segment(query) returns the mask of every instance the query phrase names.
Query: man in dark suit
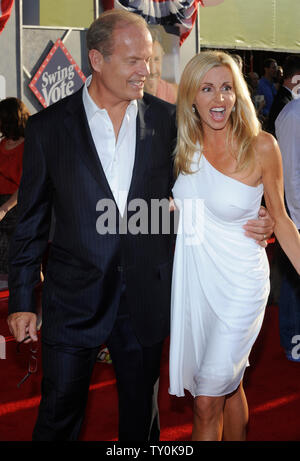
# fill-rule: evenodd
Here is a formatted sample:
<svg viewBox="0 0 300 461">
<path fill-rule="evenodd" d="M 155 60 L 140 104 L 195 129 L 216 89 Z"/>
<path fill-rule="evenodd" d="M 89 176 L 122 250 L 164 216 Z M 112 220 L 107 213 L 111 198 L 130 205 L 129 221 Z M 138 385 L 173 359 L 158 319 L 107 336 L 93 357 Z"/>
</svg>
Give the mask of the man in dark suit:
<svg viewBox="0 0 300 461">
<path fill-rule="evenodd" d="M 47 265 L 47 273 L 43 291 L 43 389 L 39 415 L 34 434 L 36 440 L 77 439 L 88 390 L 91 372 L 100 344 L 108 345 L 116 372 L 119 395 L 121 440 L 148 440 L 152 417 L 152 401 L 153 387 L 158 379 L 162 342 L 169 332 L 169 313 L 172 258 L 172 242 L 170 234 L 144 232 L 138 235 L 118 230 L 120 226 L 127 227 L 134 211 L 125 212 L 121 198 L 132 204 L 135 199 L 142 200 L 150 209 L 151 199 L 168 199 L 171 193 L 172 169 L 171 155 L 175 144 L 175 107 L 150 96 L 143 97 L 143 87 L 152 51 L 152 38 L 141 16 L 113 9 L 93 24 L 87 34 L 90 61 L 93 72 L 91 81 L 80 91 L 32 117 L 27 129 L 23 177 L 19 200 L 19 222 L 12 246 L 9 309 L 11 326 L 19 341 L 28 333 L 35 340 L 33 289 L 38 278 L 41 257 L 46 249 L 52 204 L 55 212 L 56 225 Z M 104 199 L 108 199 L 112 215 L 116 209 L 116 228 L 105 234 L 99 228 Z"/>
<path fill-rule="evenodd" d="M 163 220 L 170 216 L 168 205 L 173 180 L 172 155 L 176 138 L 175 106 L 143 93 L 144 80 L 148 74 L 152 48 L 151 36 L 144 21 L 140 16 L 121 10 L 113 10 L 103 14 L 88 28 L 87 39 L 92 74 L 81 91 L 31 117 L 26 134 L 23 173 L 19 196 L 19 220 L 12 247 L 10 275 L 9 327 L 18 342 L 29 336 L 27 342 L 36 340 L 36 323 L 34 289 L 39 277 L 40 262 L 47 245 L 52 205 L 55 211 L 56 223 L 48 260 L 43 292 L 43 325 L 42 330 L 43 370 L 42 397 L 33 440 L 74 440 L 78 438 L 86 404 L 91 373 L 101 344 L 107 344 L 115 368 L 119 399 L 119 440 L 143 441 L 159 439 L 158 417 L 154 396 L 158 380 L 163 341 L 169 333 L 169 313 L 173 243 L 172 232 L 166 231 Z M 270 219 L 260 219 L 258 223 L 248 223 L 249 235 L 261 241 L 270 230 Z M 152 203 L 166 203 L 158 217 Z M 143 210 L 136 219 L 136 208 Z"/>
<path fill-rule="evenodd" d="M 275 136 L 275 121 L 279 114 L 287 103 L 293 99 L 293 95 L 292 91 L 295 86 L 299 84 L 300 78 L 300 55 L 291 55 L 287 57 L 283 66 L 283 80 L 282 84 L 281 84 L 272 104 L 269 115 L 267 126 L 267 131 Z M 299 81 L 293 78 L 299 74 Z"/>
</svg>

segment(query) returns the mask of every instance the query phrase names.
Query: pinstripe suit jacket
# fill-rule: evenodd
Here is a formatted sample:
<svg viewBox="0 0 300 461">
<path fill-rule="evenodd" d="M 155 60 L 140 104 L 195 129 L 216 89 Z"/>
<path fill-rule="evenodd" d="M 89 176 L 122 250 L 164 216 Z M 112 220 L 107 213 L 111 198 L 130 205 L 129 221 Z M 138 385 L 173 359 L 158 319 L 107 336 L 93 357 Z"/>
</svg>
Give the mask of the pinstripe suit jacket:
<svg viewBox="0 0 300 461">
<path fill-rule="evenodd" d="M 122 282 L 125 278 L 127 296 L 135 331 L 142 344 L 151 345 L 161 340 L 168 334 L 171 274 L 173 253 L 172 248 L 172 235 L 163 232 L 133 235 L 129 233 L 111 232 L 101 236 L 97 231 L 96 224 L 101 214 L 97 209 L 97 201 L 105 199 L 114 200 L 96 151 L 87 121 L 82 101 L 82 90 L 30 117 L 26 130 L 22 180 L 20 185 L 18 207 L 18 223 L 11 246 L 9 285 L 10 292 L 9 313 L 23 311 L 35 311 L 34 288 L 38 282 L 41 260 L 47 246 L 52 206 L 56 217 L 55 231 L 50 249 L 43 292 L 43 338 L 49 341 L 92 347 L 104 343 L 112 327 L 118 308 Z M 150 206 L 152 199 L 168 198 L 172 187 L 172 152 L 176 138 L 175 117 L 175 107 L 147 94 L 138 103 L 136 152 L 132 180 L 128 197 L 128 204 L 138 197 Z M 127 212 L 127 223 L 135 212 Z M 116 219 L 118 229 L 120 222 L 118 212 Z M 152 214 L 149 210 L 149 228 Z"/>
</svg>

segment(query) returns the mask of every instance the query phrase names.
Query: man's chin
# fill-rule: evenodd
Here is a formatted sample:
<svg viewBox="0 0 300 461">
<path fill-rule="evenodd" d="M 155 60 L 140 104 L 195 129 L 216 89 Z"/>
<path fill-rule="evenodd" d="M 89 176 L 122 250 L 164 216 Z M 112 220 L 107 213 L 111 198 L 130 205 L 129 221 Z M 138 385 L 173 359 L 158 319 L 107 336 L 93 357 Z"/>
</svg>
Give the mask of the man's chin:
<svg viewBox="0 0 300 461">
<path fill-rule="evenodd" d="M 139 99 L 143 98 L 144 94 L 144 88 L 142 88 L 136 91 L 132 92 L 131 100 L 138 99 Z"/>
</svg>

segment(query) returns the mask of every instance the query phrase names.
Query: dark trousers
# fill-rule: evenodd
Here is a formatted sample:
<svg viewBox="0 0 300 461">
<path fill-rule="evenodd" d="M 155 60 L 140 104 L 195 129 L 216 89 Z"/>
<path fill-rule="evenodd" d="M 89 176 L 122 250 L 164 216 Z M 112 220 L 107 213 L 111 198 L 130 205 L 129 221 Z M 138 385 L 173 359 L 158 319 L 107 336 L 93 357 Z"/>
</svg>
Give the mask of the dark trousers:
<svg viewBox="0 0 300 461">
<path fill-rule="evenodd" d="M 119 312 L 112 331 L 106 342 L 110 352 L 116 376 L 119 400 L 119 441 L 146 441 L 159 439 L 159 422 L 156 398 L 160 367 L 160 362 L 163 342 L 148 348 L 141 346 L 134 333 L 126 303 L 124 292 L 121 298 Z M 38 441 L 71 440 L 78 439 L 84 415 L 92 371 L 99 351 L 99 347 L 89 349 L 43 343 L 42 353 L 43 367 L 42 394 L 38 417 L 32 439 Z M 105 414 L 99 414 L 99 418 L 105 418 Z"/>
<path fill-rule="evenodd" d="M 283 273 L 280 293 L 279 306 L 279 315 L 280 337 L 281 346 L 288 352 L 291 352 L 294 346 L 293 340 L 294 336 L 300 334 L 300 285 L 299 276 L 294 268 L 285 255 L 282 255 L 281 260 L 281 269 Z"/>
<path fill-rule="evenodd" d="M 8 274 L 9 249 L 11 238 L 15 228 L 17 219 L 17 206 L 13 207 L 0 222 L 0 274 Z M 11 196 L 11 194 L 7 195 L 8 194 L 0 194 L 0 206 L 4 204 Z"/>
</svg>

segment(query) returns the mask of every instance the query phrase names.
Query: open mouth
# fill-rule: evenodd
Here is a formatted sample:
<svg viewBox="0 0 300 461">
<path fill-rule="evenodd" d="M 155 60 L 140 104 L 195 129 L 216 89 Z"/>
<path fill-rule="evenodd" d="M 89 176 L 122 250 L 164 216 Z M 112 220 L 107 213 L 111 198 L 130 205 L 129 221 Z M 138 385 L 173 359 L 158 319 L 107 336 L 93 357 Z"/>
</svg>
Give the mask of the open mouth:
<svg viewBox="0 0 300 461">
<path fill-rule="evenodd" d="M 210 114 L 213 119 L 213 120 L 218 121 L 223 121 L 225 117 L 226 109 L 225 107 L 214 107 L 209 110 Z"/>
<path fill-rule="evenodd" d="M 138 80 L 140 81 L 131 81 L 129 82 L 131 86 L 132 85 L 134 87 L 138 89 L 143 89 L 145 81 L 144 83 L 144 79 L 143 81 Z"/>
</svg>

